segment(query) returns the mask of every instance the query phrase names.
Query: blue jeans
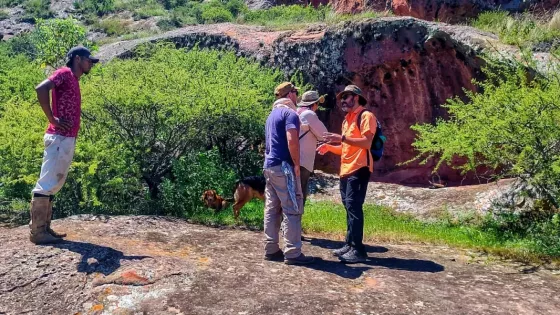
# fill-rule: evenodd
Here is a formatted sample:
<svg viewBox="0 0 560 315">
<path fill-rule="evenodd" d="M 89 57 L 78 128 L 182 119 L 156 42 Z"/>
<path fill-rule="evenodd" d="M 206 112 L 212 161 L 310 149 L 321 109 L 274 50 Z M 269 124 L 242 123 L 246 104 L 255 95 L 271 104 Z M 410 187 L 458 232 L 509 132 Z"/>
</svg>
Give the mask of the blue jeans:
<svg viewBox="0 0 560 315">
<path fill-rule="evenodd" d="M 369 169 L 365 166 L 350 175 L 340 179 L 340 189 L 342 201 L 347 213 L 347 227 L 346 244 L 347 244 L 361 253 L 365 254 L 365 248 L 363 244 L 363 232 L 364 222 L 363 207 L 370 175 Z"/>
</svg>

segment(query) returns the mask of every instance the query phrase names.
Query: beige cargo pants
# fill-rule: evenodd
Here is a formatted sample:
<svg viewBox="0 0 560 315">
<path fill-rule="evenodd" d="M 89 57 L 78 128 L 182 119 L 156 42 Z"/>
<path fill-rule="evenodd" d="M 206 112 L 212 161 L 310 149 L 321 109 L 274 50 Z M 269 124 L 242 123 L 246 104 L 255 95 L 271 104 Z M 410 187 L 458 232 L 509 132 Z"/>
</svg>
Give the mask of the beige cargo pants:
<svg viewBox="0 0 560 315">
<path fill-rule="evenodd" d="M 272 254 L 280 250 L 279 243 L 279 234 L 282 224 L 283 236 L 285 246 L 283 251 L 285 258 L 289 259 L 298 257 L 301 253 L 301 222 L 303 211 L 303 199 L 300 178 L 296 178 L 293 171 L 293 167 L 286 163 L 282 165 L 264 169 L 264 176 L 266 180 L 265 197 L 264 225 L 265 241 L 265 254 Z"/>
</svg>

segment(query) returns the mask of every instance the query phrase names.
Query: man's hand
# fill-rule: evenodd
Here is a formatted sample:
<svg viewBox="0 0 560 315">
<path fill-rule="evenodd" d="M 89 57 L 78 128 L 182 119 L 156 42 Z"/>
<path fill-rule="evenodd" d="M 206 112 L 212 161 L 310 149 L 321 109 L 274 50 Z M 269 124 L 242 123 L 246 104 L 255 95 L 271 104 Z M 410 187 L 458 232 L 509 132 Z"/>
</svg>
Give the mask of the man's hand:
<svg viewBox="0 0 560 315">
<path fill-rule="evenodd" d="M 325 144 L 321 144 L 318 148 L 317 146 L 316 152 L 317 150 L 318 154 L 323 155 L 331 151 L 328 144 L 324 143 Z"/>
<path fill-rule="evenodd" d="M 329 143 L 341 143 L 342 141 L 342 136 L 338 134 L 327 132 L 326 131 L 323 135 L 324 140 Z"/>
<path fill-rule="evenodd" d="M 62 129 L 62 130 L 66 131 L 72 128 L 72 122 L 68 120 L 62 118 L 58 118 L 53 116 L 53 118 L 48 121 L 58 129 Z"/>
<path fill-rule="evenodd" d="M 296 178 L 299 178 L 300 176 L 300 166 L 298 165 L 294 165 L 294 174 Z"/>
</svg>

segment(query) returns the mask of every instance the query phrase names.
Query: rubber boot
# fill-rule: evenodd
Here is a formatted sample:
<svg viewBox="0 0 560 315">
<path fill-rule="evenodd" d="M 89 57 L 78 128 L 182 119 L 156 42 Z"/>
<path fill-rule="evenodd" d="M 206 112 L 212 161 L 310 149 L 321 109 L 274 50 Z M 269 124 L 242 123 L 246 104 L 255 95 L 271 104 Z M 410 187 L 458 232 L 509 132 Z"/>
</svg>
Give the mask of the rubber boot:
<svg viewBox="0 0 560 315">
<path fill-rule="evenodd" d="M 62 238 L 67 236 L 67 234 L 65 233 L 58 233 L 51 229 L 50 225 L 51 223 L 53 212 L 53 201 L 49 201 L 48 211 L 47 218 L 47 224 L 46 229 L 48 233 L 57 238 Z"/>
<path fill-rule="evenodd" d="M 43 244 L 56 243 L 62 240 L 53 236 L 47 231 L 47 218 L 49 210 L 49 197 L 33 197 L 30 210 L 31 215 L 30 230 L 30 241 L 36 244 Z"/>
</svg>

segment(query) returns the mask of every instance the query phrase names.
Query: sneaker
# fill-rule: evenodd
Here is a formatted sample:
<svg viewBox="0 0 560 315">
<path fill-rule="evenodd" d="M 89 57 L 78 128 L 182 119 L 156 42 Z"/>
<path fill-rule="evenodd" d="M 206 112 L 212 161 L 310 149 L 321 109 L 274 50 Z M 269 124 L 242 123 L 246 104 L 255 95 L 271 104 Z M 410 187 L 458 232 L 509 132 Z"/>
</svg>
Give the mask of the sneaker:
<svg viewBox="0 0 560 315">
<path fill-rule="evenodd" d="M 289 259 L 287 257 L 284 261 L 285 264 L 290 265 L 302 265 L 309 264 L 314 262 L 314 257 L 309 256 L 305 256 L 302 252 L 298 257 Z"/>
<path fill-rule="evenodd" d="M 345 254 L 351 250 L 353 248 L 347 244 L 345 244 L 342 248 L 335 250 L 332 251 L 333 256 L 339 257 Z"/>
<path fill-rule="evenodd" d="M 272 254 L 265 254 L 264 259 L 264 260 L 271 261 L 275 261 L 280 262 L 284 261 L 284 255 L 282 251 L 283 250 L 278 250 L 278 251 Z"/>
<path fill-rule="evenodd" d="M 357 250 L 353 249 L 340 256 L 339 259 L 344 263 L 351 264 L 365 262 L 367 259 L 367 254 L 358 252 Z"/>
</svg>

